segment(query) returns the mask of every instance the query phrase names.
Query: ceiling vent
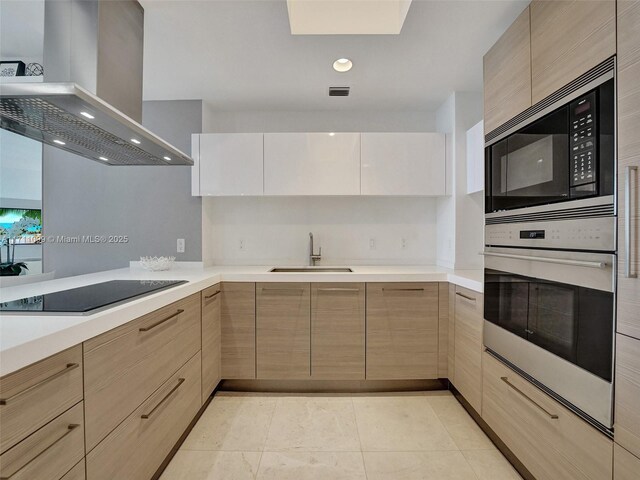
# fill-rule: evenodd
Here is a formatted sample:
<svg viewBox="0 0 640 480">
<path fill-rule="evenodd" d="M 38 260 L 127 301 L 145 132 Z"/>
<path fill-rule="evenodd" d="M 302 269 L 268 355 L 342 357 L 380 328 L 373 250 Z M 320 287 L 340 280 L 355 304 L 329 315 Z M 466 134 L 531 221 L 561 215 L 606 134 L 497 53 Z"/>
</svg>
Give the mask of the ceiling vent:
<svg viewBox="0 0 640 480">
<path fill-rule="evenodd" d="M 349 96 L 350 88 L 351 87 L 330 87 L 329 90 L 329 96 L 342 96 L 344 97 Z"/>
</svg>

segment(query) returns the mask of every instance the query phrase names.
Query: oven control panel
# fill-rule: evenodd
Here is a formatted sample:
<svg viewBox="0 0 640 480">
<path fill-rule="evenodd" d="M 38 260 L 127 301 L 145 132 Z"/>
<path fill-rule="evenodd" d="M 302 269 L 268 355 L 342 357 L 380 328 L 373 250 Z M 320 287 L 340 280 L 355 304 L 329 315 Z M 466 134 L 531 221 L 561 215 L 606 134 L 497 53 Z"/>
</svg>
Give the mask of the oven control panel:
<svg viewBox="0 0 640 480">
<path fill-rule="evenodd" d="M 570 129 L 571 187 L 579 186 L 592 183 L 596 181 L 596 142 L 596 93 L 594 92 L 579 98 L 570 104 Z"/>
</svg>

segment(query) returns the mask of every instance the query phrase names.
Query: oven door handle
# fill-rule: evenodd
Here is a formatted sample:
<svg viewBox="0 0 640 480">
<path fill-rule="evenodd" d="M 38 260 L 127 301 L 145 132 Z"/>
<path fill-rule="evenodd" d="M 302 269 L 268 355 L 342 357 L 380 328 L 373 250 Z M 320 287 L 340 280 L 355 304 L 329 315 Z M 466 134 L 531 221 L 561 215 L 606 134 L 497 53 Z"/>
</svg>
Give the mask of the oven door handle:
<svg viewBox="0 0 640 480">
<path fill-rule="evenodd" d="M 543 257 L 500 253 L 486 252 L 480 252 L 481 255 L 488 256 L 516 259 L 550 263 L 594 268 L 605 268 L 608 262 L 589 261 L 562 259 Z"/>
<path fill-rule="evenodd" d="M 624 210 L 625 235 L 624 239 L 625 255 L 624 269 L 626 278 L 637 278 L 637 274 L 631 272 L 631 249 L 632 248 L 631 241 L 631 230 L 632 226 L 631 223 L 632 219 L 631 210 L 631 173 L 637 171 L 638 167 L 634 165 L 627 165 L 625 171 L 625 175 Z"/>
</svg>

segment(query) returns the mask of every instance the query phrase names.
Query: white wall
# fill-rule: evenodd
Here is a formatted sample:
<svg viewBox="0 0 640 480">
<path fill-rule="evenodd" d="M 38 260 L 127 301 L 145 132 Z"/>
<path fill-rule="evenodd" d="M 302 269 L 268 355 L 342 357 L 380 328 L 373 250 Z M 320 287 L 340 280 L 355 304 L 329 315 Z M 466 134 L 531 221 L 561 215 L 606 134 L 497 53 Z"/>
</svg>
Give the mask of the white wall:
<svg viewBox="0 0 640 480">
<path fill-rule="evenodd" d="M 322 265 L 352 265 L 391 264 L 427 265 L 436 263 L 436 200 L 431 198 L 317 197 L 204 197 L 203 202 L 203 259 L 206 264 L 233 265 L 306 265 L 309 259 L 309 231 L 314 233 L 316 249 L 322 247 Z M 374 248 L 370 247 L 370 239 L 374 240 Z M 405 238 L 405 248 L 401 245 Z"/>
<path fill-rule="evenodd" d="M 40 209 L 42 202 L 42 147 L 41 143 L 3 129 L 0 134 L 0 208 L 29 208 Z"/>
<path fill-rule="evenodd" d="M 44 35 L 44 10 L 45 4 L 44 0 L 1 0 L 0 5 L 0 60 L 21 60 L 27 64 L 31 62 L 43 63 Z"/>
</svg>

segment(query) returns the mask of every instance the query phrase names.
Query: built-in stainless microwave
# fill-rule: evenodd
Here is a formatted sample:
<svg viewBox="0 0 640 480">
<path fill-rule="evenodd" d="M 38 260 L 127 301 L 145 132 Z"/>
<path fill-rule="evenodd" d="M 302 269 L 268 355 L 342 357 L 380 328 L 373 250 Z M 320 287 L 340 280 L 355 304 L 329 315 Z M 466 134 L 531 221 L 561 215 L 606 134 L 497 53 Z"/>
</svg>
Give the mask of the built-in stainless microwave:
<svg viewBox="0 0 640 480">
<path fill-rule="evenodd" d="M 485 150 L 486 197 L 485 210 L 489 213 L 601 196 L 609 196 L 614 194 L 615 141 L 615 101 L 614 80 L 611 73 L 592 82 L 572 95 L 560 99 L 529 119 L 487 142 Z"/>
</svg>

